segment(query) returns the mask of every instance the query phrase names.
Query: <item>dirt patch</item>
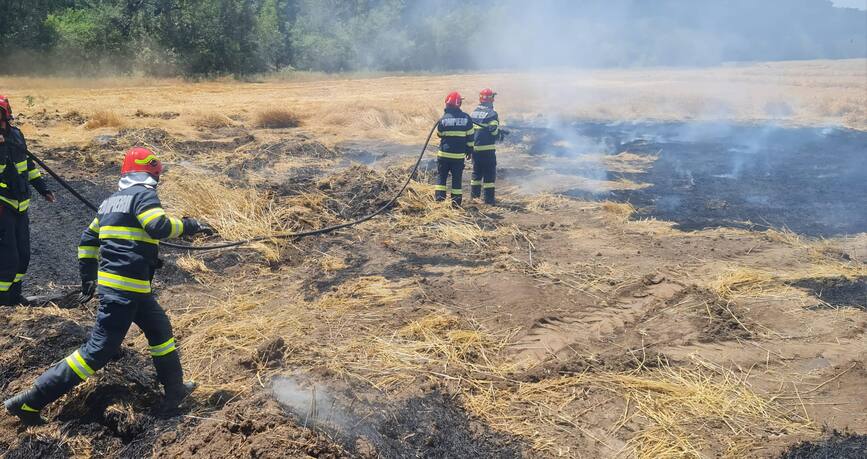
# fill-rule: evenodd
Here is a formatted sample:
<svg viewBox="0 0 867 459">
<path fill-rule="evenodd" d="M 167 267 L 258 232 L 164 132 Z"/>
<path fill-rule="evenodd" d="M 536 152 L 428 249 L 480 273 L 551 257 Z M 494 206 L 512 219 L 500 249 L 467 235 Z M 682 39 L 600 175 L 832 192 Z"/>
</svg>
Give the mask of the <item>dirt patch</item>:
<svg viewBox="0 0 867 459">
<path fill-rule="evenodd" d="M 861 435 L 850 433 L 842 433 L 834 430 L 825 438 L 821 440 L 812 442 L 803 442 L 794 446 L 782 454 L 781 459 L 859 459 L 867 457 L 867 435 Z"/>
<path fill-rule="evenodd" d="M 827 278 L 805 279 L 792 283 L 793 286 L 801 288 L 807 289 L 823 302 L 817 308 L 838 307 L 854 307 L 863 310 L 867 310 L 867 277 L 854 279 L 850 279 L 839 277 L 834 278 Z"/>
<path fill-rule="evenodd" d="M 77 322 L 57 316 L 49 315 L 17 321 L 10 316 L 11 309 L 3 308 L 0 314 L 0 328 L 16 332 L 0 336 L 0 343 L 5 351 L 0 356 L 0 390 L 6 391 L 7 386 L 15 382 L 19 377 L 28 376 L 33 372 L 49 366 L 78 347 L 86 340 L 87 330 Z"/>
<path fill-rule="evenodd" d="M 694 315 L 693 322 L 701 328 L 697 340 L 704 343 L 744 339 L 749 339 L 752 335 L 748 324 L 736 303 L 721 298 L 713 292 L 707 289 L 695 286 L 691 286 L 678 293 L 674 297 L 667 301 L 667 305 L 673 307 L 677 305 L 691 311 Z"/>
</svg>

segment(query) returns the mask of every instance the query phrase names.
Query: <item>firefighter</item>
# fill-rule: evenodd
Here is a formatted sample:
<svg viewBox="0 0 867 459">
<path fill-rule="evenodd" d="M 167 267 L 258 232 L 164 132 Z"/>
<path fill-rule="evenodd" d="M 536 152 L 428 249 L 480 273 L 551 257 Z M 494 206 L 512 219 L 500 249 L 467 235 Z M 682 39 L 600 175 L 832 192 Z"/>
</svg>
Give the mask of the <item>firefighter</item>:
<svg viewBox="0 0 867 459">
<path fill-rule="evenodd" d="M 471 114 L 475 129 L 472 179 L 471 180 L 471 198 L 480 198 L 484 190 L 484 202 L 491 205 L 495 203 L 496 159 L 496 143 L 505 135 L 505 130 L 500 130 L 498 114 L 493 108 L 494 98 L 498 94 L 488 87 L 480 91 L 479 105 Z"/>
<path fill-rule="evenodd" d="M 13 117 L 11 106 L 7 97 L 0 95 L 0 305 L 14 305 L 27 303 L 22 294 L 22 282 L 30 262 L 30 235 L 28 210 L 30 203 L 30 185 L 34 188 L 49 202 L 55 202 L 55 197 L 38 169 L 29 157 L 25 139 L 21 131 L 12 125 Z"/>
<path fill-rule="evenodd" d="M 78 253 L 82 285 L 82 301 L 88 301 L 97 290 L 101 299 L 94 327 L 87 342 L 38 378 L 31 389 L 4 402 L 7 411 L 16 416 L 26 425 L 38 425 L 44 423 L 39 411 L 105 366 L 109 359 L 117 353 L 131 324 L 135 323 L 145 333 L 159 382 L 164 386 L 165 396 L 157 411 L 160 415 L 171 415 L 195 387 L 195 383 L 185 383 L 170 320 L 152 295 L 151 284 L 155 270 L 161 266 L 158 256 L 158 241 L 210 230 L 194 219 L 169 217 L 163 209 L 156 191 L 163 165 L 149 149 L 137 147 L 126 152 L 121 171 L 119 190 L 101 204 L 96 217 L 82 235 Z"/>
<path fill-rule="evenodd" d="M 469 116 L 460 109 L 463 99 L 458 92 L 450 92 L 445 99 L 445 111 L 437 126 L 437 133 L 441 140 L 437 159 L 438 173 L 438 182 L 435 188 L 435 199 L 440 202 L 446 199 L 447 191 L 450 191 L 451 198 L 454 205 L 460 205 L 462 200 L 462 175 L 466 159 L 470 159 L 473 153 L 474 137 L 474 130 L 472 121 Z M 448 188 L 448 180 L 451 174 L 451 189 Z"/>
</svg>

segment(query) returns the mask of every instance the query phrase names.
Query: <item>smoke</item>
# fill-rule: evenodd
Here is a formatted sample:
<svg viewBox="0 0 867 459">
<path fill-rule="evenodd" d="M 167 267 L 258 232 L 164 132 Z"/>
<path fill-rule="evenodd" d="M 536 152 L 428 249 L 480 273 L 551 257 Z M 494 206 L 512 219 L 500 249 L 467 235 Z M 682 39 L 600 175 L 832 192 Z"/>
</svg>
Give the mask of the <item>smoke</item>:
<svg viewBox="0 0 867 459">
<path fill-rule="evenodd" d="M 275 377 L 272 381 L 272 391 L 276 400 L 285 407 L 298 418 L 299 423 L 306 427 L 313 427 L 338 430 L 347 430 L 349 423 L 350 416 L 338 406 L 335 399 L 326 386 L 307 383 L 296 377 Z"/>
<path fill-rule="evenodd" d="M 480 68 L 497 68 L 582 67 L 703 66 L 735 61 L 778 60 L 867 57 L 867 11 L 835 8 L 829 0 L 735 0 L 723 2 L 715 0 L 588 0 L 580 2 L 561 0 L 541 0 L 533 2 L 507 0 L 483 14 L 473 37 L 474 58 Z"/>
</svg>

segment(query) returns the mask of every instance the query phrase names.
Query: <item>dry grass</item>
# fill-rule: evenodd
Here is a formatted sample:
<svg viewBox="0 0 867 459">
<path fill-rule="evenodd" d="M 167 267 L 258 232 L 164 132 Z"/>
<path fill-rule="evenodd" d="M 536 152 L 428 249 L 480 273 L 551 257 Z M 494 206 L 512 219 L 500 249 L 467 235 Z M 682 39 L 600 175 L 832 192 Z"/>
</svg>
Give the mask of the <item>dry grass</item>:
<svg viewBox="0 0 867 459">
<path fill-rule="evenodd" d="M 103 111 L 98 111 L 91 115 L 84 125 L 84 129 L 91 130 L 101 128 L 110 127 L 117 128 L 124 127 L 126 123 L 123 117 L 112 111 L 105 110 Z"/>
<path fill-rule="evenodd" d="M 269 129 L 292 128 L 300 126 L 301 122 L 299 115 L 296 113 L 287 109 L 271 108 L 256 113 L 255 118 L 255 126 L 261 128 Z"/>
<path fill-rule="evenodd" d="M 560 194 L 546 193 L 540 193 L 529 198 L 529 202 L 526 209 L 535 213 L 557 210 L 566 207 L 571 201 L 570 199 Z"/>
<path fill-rule="evenodd" d="M 788 285 L 790 283 L 805 279 L 842 278 L 849 280 L 854 280 L 867 277 L 867 265 L 856 262 L 844 262 L 824 258 L 811 263 L 805 267 L 801 266 L 792 270 L 778 269 L 773 272 L 761 269 L 742 267 L 730 268 L 722 273 L 710 284 L 710 288 L 723 299 L 770 297 L 787 298 L 797 295 L 797 289 Z"/>
<path fill-rule="evenodd" d="M 313 211 L 313 209 L 301 206 L 281 206 L 268 196 L 253 189 L 228 186 L 212 176 L 186 171 L 182 174 L 173 174 L 161 185 L 163 189 L 162 195 L 171 210 L 181 215 L 199 218 L 207 222 L 226 240 L 236 240 L 273 235 L 277 233 L 292 230 L 291 224 L 298 224 L 299 216 Z M 277 253 L 260 244 L 259 248 L 272 258 L 277 257 Z"/>
<path fill-rule="evenodd" d="M 340 373 L 365 382 L 381 390 L 398 389 L 412 384 L 420 378 L 440 382 L 446 381 L 460 385 L 474 386 L 482 382 L 477 378 L 501 377 L 513 368 L 507 365 L 495 365 L 491 359 L 508 344 L 511 334 L 493 334 L 483 329 L 478 323 L 458 317 L 448 312 L 434 312 L 409 323 L 389 336 L 372 336 L 355 341 L 344 347 L 334 351 L 335 355 L 331 362 L 332 369 Z"/>
<path fill-rule="evenodd" d="M 366 276 L 343 283 L 334 290 L 321 296 L 315 306 L 333 312 L 342 312 L 367 308 L 388 306 L 410 297 L 415 290 L 412 281 L 408 280 L 397 283 L 389 281 L 381 276 Z"/>
<path fill-rule="evenodd" d="M 547 379 L 534 383 L 522 383 L 507 389 L 492 388 L 466 397 L 466 404 L 469 409 L 499 430 L 528 439 L 535 449 L 552 453 L 576 454 L 564 449 L 567 445 L 553 440 L 554 433 L 588 437 L 597 442 L 597 448 L 607 449 L 609 454 L 624 453 L 606 442 L 605 437 L 619 432 L 628 424 L 626 445 L 637 458 L 702 458 L 709 446 L 723 452 L 723 457 L 741 457 L 762 444 L 764 437 L 784 431 L 791 432 L 812 431 L 809 421 L 785 410 L 750 390 L 741 377 L 728 370 L 701 368 L 674 368 L 663 364 L 656 369 L 624 373 L 608 372 L 589 372 L 578 375 Z M 616 409 L 610 401 L 619 399 L 622 417 L 611 426 L 588 425 L 581 417 L 590 409 Z M 601 401 L 587 409 L 581 409 L 589 394 L 597 394 Z"/>
<path fill-rule="evenodd" d="M 631 204 L 612 201 L 603 201 L 601 204 L 601 208 L 604 212 L 612 217 L 615 221 L 626 222 L 636 212 L 636 208 Z"/>
<path fill-rule="evenodd" d="M 237 276 L 255 278 L 258 282 L 248 283 L 221 283 L 218 287 L 209 286 L 210 295 L 194 294 L 188 307 L 173 316 L 172 322 L 177 330 L 184 330 L 179 337 L 186 374 L 203 386 L 202 396 L 219 389 L 231 388 L 235 392 L 247 393 L 253 389 L 249 383 L 249 376 L 238 371 L 236 366 L 239 359 L 252 356 L 257 347 L 270 340 L 281 337 L 290 342 L 301 334 L 303 326 L 299 315 L 292 312 L 305 308 L 303 303 L 281 297 L 281 290 L 273 287 L 283 279 L 264 270 Z"/>
<path fill-rule="evenodd" d="M 211 129 L 218 129 L 232 126 L 235 124 L 231 119 L 224 115 L 219 113 L 207 113 L 196 116 L 191 122 L 192 125 L 198 128 Z"/>
<path fill-rule="evenodd" d="M 434 200 L 434 189 L 433 185 L 417 182 L 412 182 L 405 193 L 400 197 L 398 211 L 393 217 L 394 227 L 402 231 L 409 231 L 418 236 L 460 245 L 469 244 L 481 247 L 485 245 L 487 237 L 491 236 L 492 232 L 484 230 L 472 219 L 465 209 L 453 207 L 449 200 L 438 202 Z"/>
<path fill-rule="evenodd" d="M 724 102 L 731 108 L 729 118 L 738 121 L 763 121 L 769 119 L 765 105 L 785 99 L 793 108 L 793 113 L 778 120 L 790 124 L 840 124 L 858 129 L 867 129 L 867 119 L 864 115 L 867 98 L 863 90 L 865 68 L 863 59 L 852 60 L 758 63 L 700 69 L 646 69 L 528 73 L 429 75 L 343 78 L 326 77 L 301 80 L 274 79 L 255 84 L 227 80 L 193 83 L 177 80 L 110 79 L 4 78 L 4 90 L 16 101 L 32 95 L 36 102 L 31 111 L 67 112 L 86 106 L 108 111 L 115 110 L 121 97 L 126 111 L 153 110 L 153 90 L 161 93 L 161 110 L 181 113 L 177 120 L 144 118 L 127 121 L 131 127 L 158 127 L 178 133 L 193 131 L 186 121 L 206 107 L 220 113 L 236 113 L 255 120 L 255 107 L 288 107 L 304 120 L 304 127 L 329 142 L 363 138 L 416 144 L 440 115 L 442 96 L 452 89 L 472 94 L 482 87 L 493 86 L 501 93 L 497 106 L 506 123 L 519 124 L 540 114 L 570 118 L 625 120 L 648 119 L 664 120 L 703 119 L 717 115 L 706 108 L 719 105 L 721 92 L 730 96 Z M 48 148 L 90 141 L 90 133 L 63 125 L 41 128 Z M 556 86 L 557 91 L 538 91 Z"/>
</svg>

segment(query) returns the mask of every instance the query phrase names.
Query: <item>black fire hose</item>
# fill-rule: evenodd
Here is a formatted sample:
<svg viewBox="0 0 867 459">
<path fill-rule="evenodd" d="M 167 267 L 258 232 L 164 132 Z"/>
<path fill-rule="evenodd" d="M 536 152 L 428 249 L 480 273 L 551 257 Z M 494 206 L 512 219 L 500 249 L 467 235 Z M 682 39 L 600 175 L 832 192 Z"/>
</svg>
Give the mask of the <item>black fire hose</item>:
<svg viewBox="0 0 867 459">
<path fill-rule="evenodd" d="M 388 202 L 372 213 L 352 221 L 313 230 L 288 233 L 279 233 L 268 236 L 262 236 L 243 240 L 203 245 L 178 244 L 169 242 L 162 242 L 161 245 L 176 249 L 198 251 L 216 250 L 241 246 L 246 244 L 274 239 L 292 239 L 329 233 L 341 229 L 353 226 L 367 221 L 389 209 L 404 192 L 415 177 L 437 125 L 435 123 L 429 133 L 412 170 L 400 190 Z M 29 157 L 41 167 L 76 198 L 93 211 L 97 211 L 98 207 L 79 193 L 67 182 L 58 175 L 39 158 L 28 152 Z"/>
</svg>

